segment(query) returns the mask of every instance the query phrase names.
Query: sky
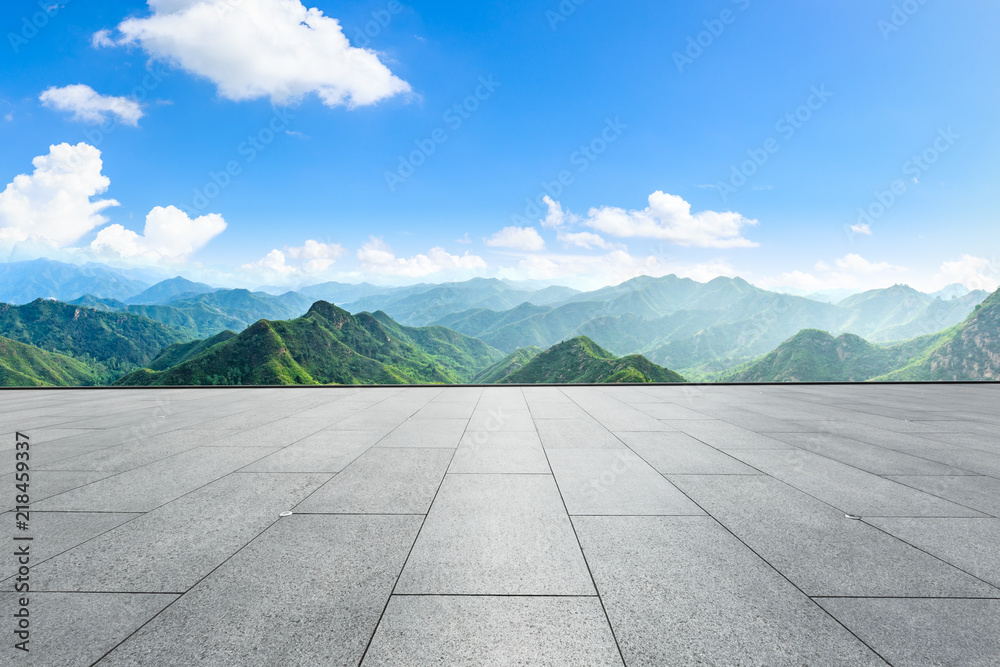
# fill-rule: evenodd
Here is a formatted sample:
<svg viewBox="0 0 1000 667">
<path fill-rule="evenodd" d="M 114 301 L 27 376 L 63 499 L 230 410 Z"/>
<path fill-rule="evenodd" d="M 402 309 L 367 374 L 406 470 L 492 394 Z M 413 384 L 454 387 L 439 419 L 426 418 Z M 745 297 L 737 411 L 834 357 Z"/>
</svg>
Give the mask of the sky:
<svg viewBox="0 0 1000 667">
<path fill-rule="evenodd" d="M 670 1 L 526 0 L 519 2 L 260 0 L 15 0 L 0 7 L 0 262 L 46 257 L 79 263 L 95 261 L 229 286 L 300 285 L 329 281 L 403 284 L 489 276 L 590 289 L 642 275 L 739 276 L 761 287 L 809 291 L 882 287 L 901 282 L 929 292 L 954 282 L 991 291 L 1000 283 L 1000 226 L 998 216 L 1000 5 L 993 0 L 752 0 Z"/>
</svg>

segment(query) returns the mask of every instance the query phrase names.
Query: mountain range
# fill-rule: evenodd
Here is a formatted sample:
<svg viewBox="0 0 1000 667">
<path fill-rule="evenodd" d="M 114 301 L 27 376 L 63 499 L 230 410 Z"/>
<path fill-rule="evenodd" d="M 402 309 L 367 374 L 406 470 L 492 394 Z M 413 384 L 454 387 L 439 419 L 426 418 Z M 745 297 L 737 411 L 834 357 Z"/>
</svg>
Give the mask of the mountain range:
<svg viewBox="0 0 1000 667">
<path fill-rule="evenodd" d="M 632 377 L 652 379 L 662 368 L 699 382 L 726 379 L 737 381 L 927 377 L 982 375 L 990 364 L 963 364 L 948 355 L 972 354 L 976 339 L 991 342 L 988 323 L 939 350 L 937 345 L 984 302 L 988 294 L 955 285 L 930 295 L 902 285 L 850 295 L 833 303 L 760 289 L 739 278 L 717 278 L 704 284 L 678 276 L 642 277 L 590 292 L 479 277 L 465 282 L 394 287 L 330 282 L 282 292 L 280 288 L 223 289 L 177 277 L 151 284 L 141 276 L 97 265 L 77 266 L 44 260 L 0 265 L 0 291 L 12 304 L 0 305 L 0 336 L 38 349 L 34 352 L 7 346 L 3 353 L 23 365 L 30 357 L 35 367 L 66 365 L 41 353 L 56 354 L 83 363 L 98 383 L 107 383 L 144 367 L 150 383 L 157 374 L 170 373 L 216 346 L 258 348 L 267 329 L 290 327 L 284 333 L 296 340 L 303 317 L 315 320 L 321 302 L 352 315 L 355 323 L 375 321 L 388 335 L 409 343 L 384 359 L 348 344 L 353 354 L 382 363 L 381 371 L 361 363 L 355 382 L 384 376 L 394 381 L 500 382 L 521 372 L 519 381 L 547 377 L 610 379 L 616 374 L 594 369 L 610 359 L 623 359 Z M 347 377 L 332 368 L 306 368 L 292 355 L 297 367 L 284 359 L 266 366 L 275 379 Z M 438 343 L 445 333 L 454 341 L 474 340 L 483 348 L 467 357 L 442 356 L 422 345 Z M 569 364 L 580 354 L 592 367 L 582 374 L 558 369 L 552 359 Z M 200 371 L 187 380 L 223 382 L 237 371 Z M 424 361 L 423 353 L 436 363 L 418 372 L 407 359 Z M 932 367 L 919 370 L 916 364 L 933 356 Z M 43 293 L 48 299 L 13 305 Z"/>
</svg>

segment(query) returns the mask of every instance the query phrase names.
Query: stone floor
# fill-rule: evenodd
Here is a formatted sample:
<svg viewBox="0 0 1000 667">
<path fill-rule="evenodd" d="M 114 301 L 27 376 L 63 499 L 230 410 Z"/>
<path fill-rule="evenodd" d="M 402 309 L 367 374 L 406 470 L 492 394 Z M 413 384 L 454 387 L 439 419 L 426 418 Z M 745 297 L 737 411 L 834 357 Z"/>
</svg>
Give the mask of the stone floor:
<svg viewBox="0 0 1000 667">
<path fill-rule="evenodd" d="M 13 508 L 15 431 L 30 436 L 30 528 L 17 532 L 12 511 L 3 515 L 0 610 L 6 664 L 55 666 L 330 665 L 1000 665 L 1000 387 L 993 385 L 894 386 L 722 386 L 85 390 L 0 392 L 0 469 L 5 507 Z M 30 653 L 11 649 L 17 604 L 12 537 L 31 536 Z"/>
</svg>

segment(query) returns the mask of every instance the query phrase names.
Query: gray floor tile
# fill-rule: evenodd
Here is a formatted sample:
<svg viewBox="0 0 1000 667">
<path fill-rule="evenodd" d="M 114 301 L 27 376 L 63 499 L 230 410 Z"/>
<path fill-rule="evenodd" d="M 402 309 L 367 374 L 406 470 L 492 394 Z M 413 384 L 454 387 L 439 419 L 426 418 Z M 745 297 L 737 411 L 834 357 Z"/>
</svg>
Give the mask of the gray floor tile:
<svg viewBox="0 0 1000 667">
<path fill-rule="evenodd" d="M 296 512 L 315 513 L 426 514 L 452 458 L 453 450 L 437 448 L 424 449 L 414 448 L 385 448 L 375 447 L 367 451 L 335 477 L 295 508 Z"/>
<path fill-rule="evenodd" d="M 621 666 L 622 661 L 598 598 L 394 596 L 390 601 L 364 661 L 363 667 L 391 666 L 470 665 L 535 665 L 552 667 Z"/>
<path fill-rule="evenodd" d="M 673 478 L 676 484 L 706 511 L 808 595 L 843 596 L 921 596 L 950 597 L 993 595 L 991 587 L 961 571 L 860 521 L 847 519 L 844 514 L 770 477 L 760 476 L 684 476 Z"/>
<path fill-rule="evenodd" d="M 950 475 L 973 474 L 950 466 L 909 454 L 833 434 L 799 433 L 774 433 L 772 437 L 820 455 L 877 475 Z"/>
<path fill-rule="evenodd" d="M 976 510 L 996 518 L 1000 518 L 1000 479 L 992 477 L 967 476 L 893 476 L 889 478 L 900 483 Z"/>
<path fill-rule="evenodd" d="M 983 516 L 981 513 L 895 482 L 809 452 L 798 450 L 794 451 L 746 451 L 734 452 L 734 456 L 752 466 L 849 514 L 864 516 L 909 516 L 968 517 Z"/>
<path fill-rule="evenodd" d="M 51 497 L 36 504 L 34 509 L 52 511 L 97 511 L 142 512 L 154 509 L 267 455 L 269 451 L 264 448 L 204 447 L 189 450 L 176 455 L 127 472 L 121 473 Z"/>
<path fill-rule="evenodd" d="M 892 664 L 897 666 L 974 667 L 995 667 L 1000 650 L 1000 600 L 892 599 L 860 599 L 843 598 L 817 600 L 825 609 Z"/>
<path fill-rule="evenodd" d="M 46 499 L 109 477 L 115 473 L 108 472 L 71 471 L 37 470 L 30 473 L 30 499 L 33 504 Z M 0 487 L 8 489 L 14 489 L 15 473 L 0 476 Z M 4 498 L 4 509 L 14 509 L 14 497 Z M 38 505 L 34 505 L 34 509 L 42 509 Z M 13 469 L 12 463 L 7 469 Z"/>
<path fill-rule="evenodd" d="M 551 472 L 538 435 L 534 432 L 511 432 L 467 431 L 464 436 L 456 452 L 449 469 L 450 473 L 534 473 L 547 474 Z"/>
<path fill-rule="evenodd" d="M 553 449 L 548 452 L 549 461 L 570 514 L 629 515 L 696 515 L 704 513 L 672 484 L 635 454 L 627 449 Z"/>
<path fill-rule="evenodd" d="M 246 472 L 339 472 L 383 437 L 383 433 L 370 431 L 320 431 L 251 464 L 242 470 Z"/>
<path fill-rule="evenodd" d="M 35 512 L 30 512 L 30 531 L 21 534 L 32 537 L 30 548 L 32 571 L 43 562 L 141 515 L 135 513 Z M 5 579 L 16 574 L 18 565 L 12 557 L 0 560 L 0 579 Z M 13 512 L 0 515 L 0 523 L 6 527 L 12 526 L 15 519 Z"/>
<path fill-rule="evenodd" d="M 594 591 L 586 566 L 553 479 L 545 475 L 447 475 L 400 579 L 396 592 L 415 594 L 525 595 L 593 595 Z"/>
<path fill-rule="evenodd" d="M 13 634 L 5 638 L 2 652 L 8 665 L 32 667 L 78 667 L 92 664 L 176 599 L 175 595 L 149 595 L 90 593 L 34 593 L 29 598 L 30 636 L 27 653 L 15 649 Z M 0 609 L 7 623 L 16 609 L 18 595 L 0 592 Z"/>
<path fill-rule="evenodd" d="M 583 548 L 628 666 L 708 664 L 715 665 L 882 665 L 874 654 L 754 554 L 709 517 L 574 517 Z"/>
<path fill-rule="evenodd" d="M 528 404 L 533 419 L 538 420 L 549 420 L 582 419 L 590 418 L 586 411 L 574 403 L 567 400 L 566 402 L 539 402 L 529 400 Z"/>
<path fill-rule="evenodd" d="M 468 424 L 469 419 L 421 419 L 413 418 L 401 424 L 378 443 L 377 447 L 453 448 L 457 447 Z"/>
<path fill-rule="evenodd" d="M 594 419 L 584 419 L 560 420 L 536 420 L 537 431 L 543 445 L 547 449 L 560 448 L 611 448 L 624 449 L 625 445 L 612 433 Z"/>
<path fill-rule="evenodd" d="M 725 451 L 751 449 L 791 449 L 792 446 L 768 436 L 720 421 L 694 420 L 670 420 L 665 422 L 673 428 L 688 434 L 709 445 Z"/>
<path fill-rule="evenodd" d="M 989 597 L 1000 597 L 1000 519 L 881 518 L 868 520 L 872 525 L 969 573 L 995 586 L 995 591 L 985 591 L 982 595 Z"/>
<path fill-rule="evenodd" d="M 40 565 L 32 571 L 34 585 L 41 590 L 69 591 L 92 590 L 115 592 L 183 592 L 235 553 L 278 519 L 280 512 L 290 509 L 330 477 L 326 475 L 303 475 L 248 473 L 230 475 L 66 552 Z"/>
<path fill-rule="evenodd" d="M 321 516 L 295 515 L 281 520 L 100 662 L 101 667 L 133 667 L 140 665 L 179 667 L 201 664 L 219 667 L 335 665 L 357 665 L 377 623 L 420 524 L 420 517 L 386 516 Z"/>
<path fill-rule="evenodd" d="M 759 472 L 726 453 L 709 446 L 689 435 L 681 432 L 662 432 L 660 433 L 615 433 L 623 442 L 660 473 L 671 474 L 759 474 Z"/>
<path fill-rule="evenodd" d="M 485 407 L 481 404 L 473 414 L 468 424 L 468 430 L 473 431 L 535 432 L 535 425 L 530 413 L 526 408 L 490 407 Z"/>
<path fill-rule="evenodd" d="M 124 472 L 163 459 L 199 446 L 207 446 L 215 444 L 218 440 L 234 433 L 233 431 L 201 430 L 178 430 L 156 435 L 126 444 L 106 448 L 70 458 L 66 458 L 43 467 L 64 470 L 83 470 L 117 472 Z"/>
</svg>

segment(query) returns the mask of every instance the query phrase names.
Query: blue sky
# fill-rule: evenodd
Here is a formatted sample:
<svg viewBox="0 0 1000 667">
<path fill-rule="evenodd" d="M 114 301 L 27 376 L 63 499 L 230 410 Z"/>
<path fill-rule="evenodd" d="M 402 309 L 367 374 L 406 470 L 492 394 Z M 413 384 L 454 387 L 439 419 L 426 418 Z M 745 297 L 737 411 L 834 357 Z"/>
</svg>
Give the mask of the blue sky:
<svg viewBox="0 0 1000 667">
<path fill-rule="evenodd" d="M 809 290 L 874 287 L 903 281 L 928 291 L 955 281 L 992 290 L 998 285 L 1000 237 L 997 212 L 1000 5 L 990 0 L 906 0 L 647 2 L 612 3 L 589 0 L 446 2 L 247 0 L 120 2 L 5 2 L 0 17 L 6 37 L 0 45 L 0 190 L 0 256 L 16 260 L 38 256 L 146 267 L 223 284 L 298 284 L 324 281 L 435 282 L 481 274 L 592 287 L 642 274 L 739 275 L 761 286 Z"/>
</svg>

